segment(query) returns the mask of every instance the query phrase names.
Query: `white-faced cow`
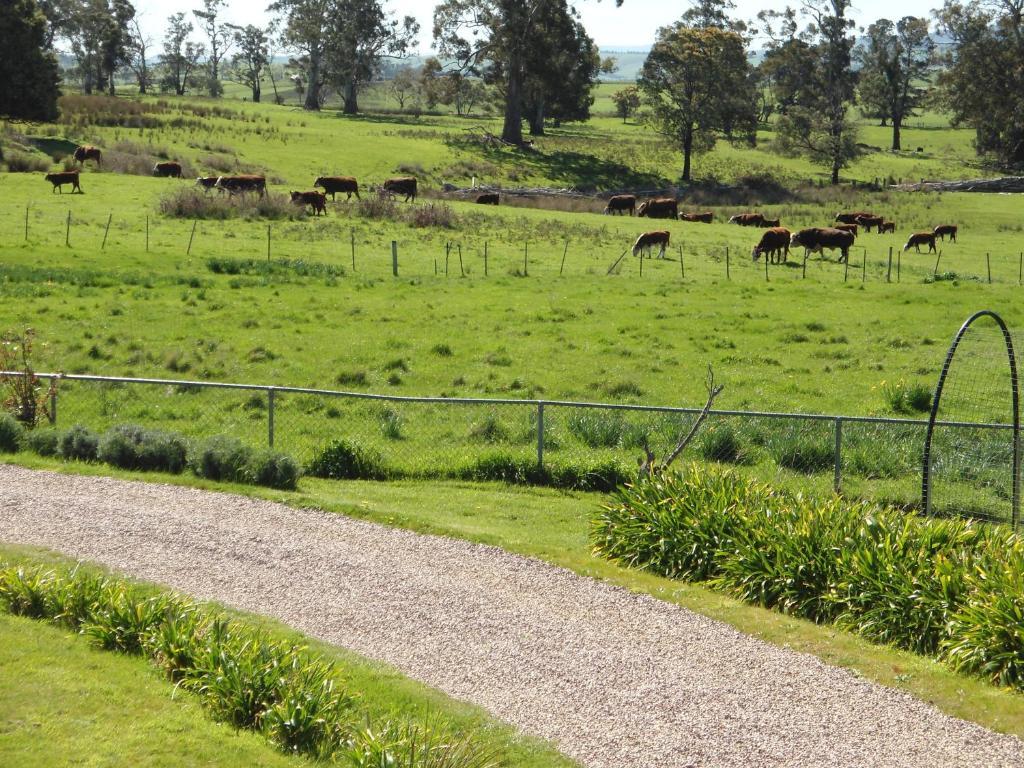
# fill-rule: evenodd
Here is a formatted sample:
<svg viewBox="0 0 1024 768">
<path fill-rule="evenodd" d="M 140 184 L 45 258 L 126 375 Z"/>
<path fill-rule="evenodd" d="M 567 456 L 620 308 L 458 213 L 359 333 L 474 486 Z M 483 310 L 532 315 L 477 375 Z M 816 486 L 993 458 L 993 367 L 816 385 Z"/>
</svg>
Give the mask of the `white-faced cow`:
<svg viewBox="0 0 1024 768">
<path fill-rule="evenodd" d="M 919 232 L 911 234 L 907 242 L 903 248 L 904 252 L 909 250 L 911 247 L 915 247 L 915 252 L 920 253 L 920 245 L 927 245 L 929 252 L 936 252 L 936 235 L 932 232 Z"/>
<path fill-rule="evenodd" d="M 327 177 L 318 177 L 313 183 L 313 187 L 322 187 L 325 193 L 330 195 L 333 202 L 337 193 L 346 193 L 347 197 L 349 201 L 354 193 L 357 199 L 360 199 L 357 180 L 353 177 L 341 176 L 331 176 Z"/>
<path fill-rule="evenodd" d="M 654 246 L 659 246 L 659 258 L 664 258 L 666 250 L 669 245 L 670 239 L 670 233 L 667 231 L 653 231 L 641 234 L 637 239 L 633 247 L 632 252 L 634 256 L 641 255 L 646 252 L 649 258 Z"/>
<path fill-rule="evenodd" d="M 933 233 L 936 237 L 944 241 L 946 236 L 948 235 L 952 242 L 957 242 L 957 237 L 958 227 L 955 225 L 940 225 L 934 228 Z"/>
</svg>

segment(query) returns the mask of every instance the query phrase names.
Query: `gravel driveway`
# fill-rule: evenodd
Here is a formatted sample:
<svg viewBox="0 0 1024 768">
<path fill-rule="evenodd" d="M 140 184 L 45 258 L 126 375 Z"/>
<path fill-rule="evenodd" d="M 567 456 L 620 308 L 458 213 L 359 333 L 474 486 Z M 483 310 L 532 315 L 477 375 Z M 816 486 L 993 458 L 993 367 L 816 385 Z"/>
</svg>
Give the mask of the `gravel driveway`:
<svg viewBox="0 0 1024 768">
<path fill-rule="evenodd" d="M 810 656 L 768 645 L 702 615 L 491 547 L 392 529 L 335 515 L 187 488 L 40 472 L 0 464 L 0 540 L 48 547 L 204 598 L 275 617 L 311 635 L 393 664 L 409 676 L 479 705 L 526 732 L 551 740 L 565 753 L 592 768 L 672 768 L 684 766 L 928 766 L 1024 766 L 1024 742 L 945 715 L 907 695 L 858 678 Z"/>
</svg>

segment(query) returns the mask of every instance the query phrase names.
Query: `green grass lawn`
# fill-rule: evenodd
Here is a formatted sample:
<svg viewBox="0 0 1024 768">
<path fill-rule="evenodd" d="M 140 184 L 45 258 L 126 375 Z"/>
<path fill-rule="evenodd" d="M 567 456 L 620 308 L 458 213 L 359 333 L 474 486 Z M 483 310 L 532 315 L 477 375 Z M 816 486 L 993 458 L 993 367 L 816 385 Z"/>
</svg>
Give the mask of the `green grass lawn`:
<svg viewBox="0 0 1024 768">
<path fill-rule="evenodd" d="M 275 767 L 312 765 L 304 759 L 287 757 L 275 751 L 261 737 L 210 721 L 192 696 L 175 691 L 145 661 L 92 649 L 85 639 L 32 620 L 0 613 L 0 763 L 9 768 L 35 768 L 39 766 L 115 766 L 134 765 L 173 768 L 189 766 L 258 766 Z"/>
<path fill-rule="evenodd" d="M 1024 736 L 1024 696 L 949 671 L 938 663 L 916 655 L 876 645 L 833 627 L 824 627 L 738 602 L 697 584 L 686 584 L 618 566 L 591 554 L 588 542 L 589 520 L 605 497 L 597 494 L 562 493 L 545 489 L 515 488 L 491 484 L 402 482 L 398 483 L 338 482 L 303 478 L 299 492 L 288 493 L 174 477 L 120 472 L 92 465 L 64 464 L 21 455 L 16 460 L 27 466 L 79 473 L 103 473 L 125 478 L 176 483 L 243 493 L 300 507 L 319 508 L 396 527 L 476 541 L 540 559 L 584 575 L 662 599 L 725 622 L 746 633 L 772 643 L 815 655 L 829 663 L 845 667 L 874 681 L 906 691 L 949 714 L 979 723 L 995 730 Z"/>
<path fill-rule="evenodd" d="M 304 766 L 313 762 L 280 754 L 259 735 L 218 724 L 209 719 L 192 695 L 178 691 L 144 660 L 92 649 L 86 639 L 39 622 L 0 613 L 0 765 L 9 766 L 109 765 L 184 766 Z M 454 732 L 472 734 L 473 740 L 511 766 L 543 768 L 577 765 L 542 741 L 519 734 L 481 710 L 410 679 L 389 666 L 308 637 L 268 618 L 229 609 L 231 616 L 270 633 L 271 637 L 307 647 L 311 652 L 335 664 L 340 679 L 357 698 L 358 715 L 377 725 L 389 720 L 447 724 Z M 73 566 L 72 562 L 52 552 L 0 543 L 0 561 L 18 565 Z"/>
</svg>

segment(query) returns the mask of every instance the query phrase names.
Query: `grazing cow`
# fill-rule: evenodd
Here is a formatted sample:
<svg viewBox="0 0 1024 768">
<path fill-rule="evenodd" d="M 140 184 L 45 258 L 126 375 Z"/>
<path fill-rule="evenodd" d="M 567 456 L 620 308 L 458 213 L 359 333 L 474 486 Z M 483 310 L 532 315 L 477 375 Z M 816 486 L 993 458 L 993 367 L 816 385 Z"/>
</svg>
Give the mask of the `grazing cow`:
<svg viewBox="0 0 1024 768">
<path fill-rule="evenodd" d="M 383 185 L 383 190 L 392 196 L 405 195 L 405 202 L 415 201 L 417 194 L 417 179 L 413 177 L 400 177 L 386 180 Z"/>
<path fill-rule="evenodd" d="M 677 218 L 682 221 L 697 223 L 705 223 L 710 224 L 713 220 L 713 212 L 707 211 L 706 212 L 696 213 L 680 213 Z"/>
<path fill-rule="evenodd" d="M 873 217 L 874 214 L 862 211 L 860 212 L 856 212 L 838 213 L 834 220 L 835 222 L 851 224 L 858 223 L 858 219 L 862 217 Z"/>
<path fill-rule="evenodd" d="M 881 225 L 878 228 L 878 234 L 889 233 L 895 234 L 895 222 L 887 221 L 883 221 Z"/>
<path fill-rule="evenodd" d="M 944 241 L 946 236 L 949 235 L 952 242 L 956 242 L 958 229 L 957 225 L 940 225 L 935 227 L 933 231 L 934 235 Z"/>
<path fill-rule="evenodd" d="M 807 254 L 812 253 L 822 253 L 825 249 L 841 251 L 840 262 L 847 261 L 849 256 L 849 249 L 853 245 L 855 238 L 852 232 L 840 230 L 833 228 L 807 228 L 796 233 L 791 237 L 791 247 L 803 246 Z"/>
<path fill-rule="evenodd" d="M 780 228 L 781 224 L 779 219 L 772 220 L 764 219 L 760 226 L 764 228 Z"/>
<path fill-rule="evenodd" d="M 904 252 L 914 247 L 916 252 L 920 253 L 920 245 L 927 244 L 929 252 L 936 252 L 936 246 L 935 240 L 936 236 L 933 232 L 919 232 L 911 234 L 907 242 L 903 248 Z"/>
<path fill-rule="evenodd" d="M 661 218 L 667 218 L 676 219 L 678 216 L 678 201 L 673 198 L 657 198 L 655 199 L 649 199 L 640 204 L 636 212 L 638 217 Z"/>
<path fill-rule="evenodd" d="M 102 152 L 98 147 L 90 146 L 78 146 L 73 154 L 74 160 L 84 167 L 85 160 L 96 160 L 97 167 L 101 167 L 101 160 Z"/>
<path fill-rule="evenodd" d="M 238 193 L 257 192 L 261 198 L 266 194 L 266 180 L 264 176 L 250 175 L 240 175 L 236 176 L 223 176 L 219 177 L 214 185 L 214 188 L 228 192 L 232 195 Z"/>
<path fill-rule="evenodd" d="M 303 207 L 307 205 L 311 206 L 315 215 L 326 214 L 326 194 L 315 190 L 304 192 L 292 191 L 290 196 L 292 203 Z"/>
<path fill-rule="evenodd" d="M 46 174 L 45 179 L 53 184 L 52 192 L 60 191 L 62 195 L 62 185 L 67 184 L 72 184 L 72 194 L 76 191 L 81 194 L 83 193 L 80 186 L 80 175 L 78 170 L 63 172 Z"/>
<path fill-rule="evenodd" d="M 780 227 L 773 227 L 764 232 L 759 243 L 753 248 L 752 257 L 755 262 L 762 254 L 773 263 L 787 262 L 791 237 L 791 233 L 788 229 Z"/>
<path fill-rule="evenodd" d="M 487 205 L 499 205 L 499 193 L 484 193 L 477 196 L 476 201 L 475 199 L 476 204 Z"/>
<path fill-rule="evenodd" d="M 171 162 L 159 162 L 155 164 L 153 171 L 155 176 L 160 177 L 181 178 L 183 171 L 181 164 L 177 162 L 169 161 Z"/>
<path fill-rule="evenodd" d="M 628 211 L 629 215 L 633 217 L 636 207 L 636 197 L 633 195 L 615 195 L 610 198 L 604 210 L 604 214 L 622 213 Z"/>
<path fill-rule="evenodd" d="M 323 187 L 325 194 L 330 194 L 333 202 L 336 198 L 336 194 L 340 192 L 348 194 L 346 200 L 351 200 L 351 196 L 355 194 L 356 198 L 360 199 L 357 180 L 353 177 L 341 176 L 333 177 L 318 177 L 313 183 L 313 187 Z"/>
<path fill-rule="evenodd" d="M 843 223 L 839 224 L 836 224 L 834 228 L 841 231 L 845 231 L 852 232 L 855 238 L 859 233 L 857 224 L 850 224 Z"/>
<path fill-rule="evenodd" d="M 209 190 L 215 188 L 218 180 L 221 177 L 214 177 L 197 177 L 196 184 L 204 189 L 205 192 L 209 192 Z"/>
<path fill-rule="evenodd" d="M 856 222 L 859 225 L 867 232 L 871 232 L 872 228 L 880 228 L 884 222 L 884 218 L 880 216 L 869 215 L 859 216 Z"/>
<path fill-rule="evenodd" d="M 660 246 L 659 258 L 664 258 L 666 250 L 670 241 L 670 233 L 667 231 L 654 231 L 641 234 L 637 239 L 633 247 L 632 252 L 634 256 L 641 255 L 642 258 L 642 252 L 647 252 L 649 258 L 653 246 Z"/>
<path fill-rule="evenodd" d="M 731 216 L 728 223 L 737 224 L 741 226 L 755 226 L 759 227 L 764 225 L 764 218 L 762 214 L 758 213 L 745 213 Z"/>
</svg>

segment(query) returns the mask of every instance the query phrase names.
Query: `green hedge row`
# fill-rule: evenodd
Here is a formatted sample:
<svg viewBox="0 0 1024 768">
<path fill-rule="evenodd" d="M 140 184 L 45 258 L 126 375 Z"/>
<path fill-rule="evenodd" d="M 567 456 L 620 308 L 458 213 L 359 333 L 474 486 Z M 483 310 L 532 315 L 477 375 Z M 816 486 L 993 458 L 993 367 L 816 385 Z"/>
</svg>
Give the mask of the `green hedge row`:
<svg viewBox="0 0 1024 768">
<path fill-rule="evenodd" d="M 41 456 L 80 461 L 101 461 L 121 469 L 141 471 L 159 471 L 177 474 L 189 467 L 197 476 L 213 480 L 261 485 L 279 489 L 291 490 L 295 488 L 300 474 L 299 465 L 289 456 L 268 450 L 253 449 L 234 438 L 220 436 L 193 443 L 176 434 L 134 425 L 118 425 L 99 435 L 79 425 L 64 431 L 48 428 L 26 430 L 8 414 L 0 414 L 0 452 L 15 452 L 25 447 Z"/>
<path fill-rule="evenodd" d="M 305 755 L 352 768 L 387 766 L 470 768 L 496 768 L 498 761 L 464 734 L 455 734 L 447 724 L 436 719 L 425 724 L 412 721 L 370 723 L 358 706 L 358 693 L 348 689 L 332 663 L 299 647 L 182 597 L 148 591 L 126 581 L 75 570 L 69 572 L 0 566 L 0 607 L 14 614 L 48 621 L 86 636 L 99 648 L 148 657 L 177 687 L 192 692 L 216 720 L 264 734 L 280 751 Z"/>
<path fill-rule="evenodd" d="M 1024 690 L 1024 539 L 1005 527 L 964 520 L 932 519 L 837 497 L 822 500 L 780 492 L 727 471 L 695 466 L 682 473 L 658 477 L 621 488 L 593 521 L 591 538 L 595 551 L 620 563 L 671 578 L 705 582 L 740 599 L 820 623 L 833 623 L 875 641 L 937 657 L 957 670 L 982 676 L 995 683 Z"/>
<path fill-rule="evenodd" d="M 587 461 L 573 460 L 547 460 L 543 466 L 538 465 L 535 457 L 498 450 L 487 451 L 472 460 L 419 472 L 410 472 L 389 464 L 378 451 L 351 440 L 339 439 L 330 443 L 319 450 L 305 468 L 306 474 L 327 479 L 351 479 L 382 480 L 412 478 L 451 479 L 475 481 L 492 481 L 513 484 L 540 485 L 573 490 L 608 492 L 633 479 L 636 474 L 628 465 L 613 459 Z"/>
</svg>

